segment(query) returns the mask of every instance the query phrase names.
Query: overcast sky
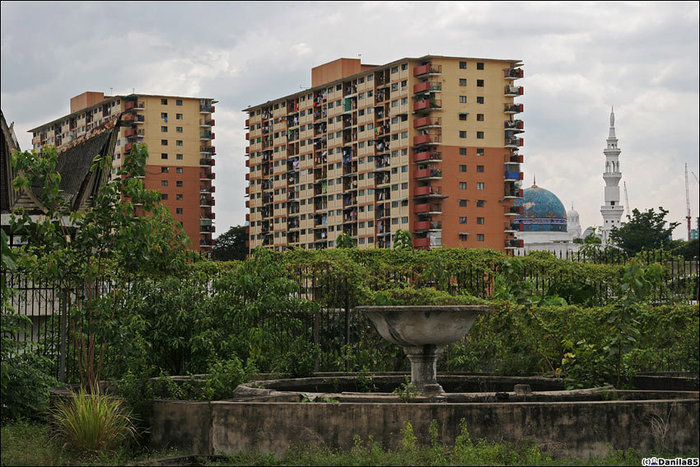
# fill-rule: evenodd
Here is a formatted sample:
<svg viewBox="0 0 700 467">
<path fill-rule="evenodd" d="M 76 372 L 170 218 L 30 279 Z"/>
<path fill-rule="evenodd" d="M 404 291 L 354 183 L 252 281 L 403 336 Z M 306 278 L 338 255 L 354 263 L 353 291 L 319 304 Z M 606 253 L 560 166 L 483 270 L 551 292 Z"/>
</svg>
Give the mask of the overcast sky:
<svg viewBox="0 0 700 467">
<path fill-rule="evenodd" d="M 615 108 L 622 171 L 632 209 L 667 208 L 670 220 L 681 222 L 673 238 L 684 238 L 686 209 L 684 163 L 698 176 L 699 143 L 698 2 L 579 3 L 433 2 L 305 3 L 283 2 L 113 2 L 1 2 L 1 100 L 5 118 L 14 124 L 22 149 L 32 148 L 28 130 L 69 113 L 69 98 L 89 90 L 115 94 L 140 93 L 216 98 L 216 219 L 218 235 L 245 221 L 245 114 L 242 109 L 310 87 L 312 67 L 343 57 L 362 58 L 363 63 L 376 64 L 429 54 L 453 56 L 521 59 L 524 63 L 524 114 L 525 187 L 530 186 L 535 174 L 538 185 L 555 193 L 569 210 L 572 204 L 579 211 L 582 227 L 601 225 L 600 206 L 603 202 L 604 151 L 611 105 Z M 692 217 L 698 216 L 698 183 L 689 174 Z"/>
</svg>

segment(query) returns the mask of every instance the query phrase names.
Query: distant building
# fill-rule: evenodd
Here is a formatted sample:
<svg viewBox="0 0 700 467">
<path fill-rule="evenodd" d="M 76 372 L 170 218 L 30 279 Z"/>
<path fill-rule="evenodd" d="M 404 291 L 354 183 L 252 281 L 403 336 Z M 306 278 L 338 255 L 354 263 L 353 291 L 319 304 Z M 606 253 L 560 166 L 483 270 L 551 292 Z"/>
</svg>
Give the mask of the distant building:
<svg viewBox="0 0 700 467">
<path fill-rule="evenodd" d="M 578 251 L 580 245 L 572 242 L 574 238 L 580 238 L 581 234 L 578 212 L 572 208 L 568 213 L 559 199 L 555 194 L 533 183 L 532 187 L 524 189 L 523 197 L 517 200 L 515 204 L 522 209 L 522 213 L 514 222 L 517 227 L 517 238 L 523 242 L 523 246 L 516 251 L 517 255 L 524 255 L 531 251 L 549 251 L 558 256 L 563 256 Z"/>
<path fill-rule="evenodd" d="M 54 144 L 59 152 L 74 145 L 77 140 L 90 135 L 107 122 L 115 122 L 121 118 L 114 154 L 112 175 L 116 174 L 125 156 L 135 143 L 147 143 L 149 153 L 144 184 L 146 188 L 159 191 L 164 205 L 170 210 L 175 220 L 179 221 L 192 243 L 192 248 L 208 255 L 213 245 L 212 235 L 215 231 L 213 207 L 215 148 L 212 144 L 215 136 L 212 130 L 215 123 L 211 115 L 215 112 L 214 99 L 138 94 L 115 96 L 106 96 L 101 92 L 86 92 L 71 99 L 69 114 L 30 130 L 33 134 L 32 145 L 37 151 L 47 144 Z"/>
<path fill-rule="evenodd" d="M 345 233 L 356 239 L 359 248 L 389 248 L 398 229 L 410 230 L 416 248 L 457 247 L 511 251 L 519 245 L 511 220 L 518 215 L 512 203 L 522 195 L 520 170 L 523 123 L 518 117 L 524 106 L 515 102 L 524 89 L 514 83 L 524 75 L 519 60 L 431 56 L 404 58 L 382 65 L 363 65 L 359 59 L 340 59 L 312 69 L 312 88 L 247 108 L 247 167 L 249 220 L 249 248 L 261 246 L 283 250 L 290 248 L 335 248 L 338 235 Z"/>
</svg>

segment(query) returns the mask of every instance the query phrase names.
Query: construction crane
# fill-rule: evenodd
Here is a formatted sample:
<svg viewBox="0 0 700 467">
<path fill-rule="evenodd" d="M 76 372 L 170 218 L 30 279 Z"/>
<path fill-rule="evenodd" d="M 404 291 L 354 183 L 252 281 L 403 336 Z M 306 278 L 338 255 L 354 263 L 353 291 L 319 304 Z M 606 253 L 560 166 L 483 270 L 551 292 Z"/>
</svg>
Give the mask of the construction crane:
<svg viewBox="0 0 700 467">
<path fill-rule="evenodd" d="M 687 240 L 691 242 L 691 219 L 692 221 L 691 215 L 690 202 L 689 191 L 688 174 L 688 170 L 687 163 L 685 163 L 685 190 L 686 200 L 687 214 L 686 218 L 687 222 Z"/>
<path fill-rule="evenodd" d="M 631 219 L 630 212 L 630 206 L 627 189 L 626 185 L 626 181 L 623 181 L 623 186 L 624 190 L 626 207 L 626 211 L 628 219 Z"/>
</svg>

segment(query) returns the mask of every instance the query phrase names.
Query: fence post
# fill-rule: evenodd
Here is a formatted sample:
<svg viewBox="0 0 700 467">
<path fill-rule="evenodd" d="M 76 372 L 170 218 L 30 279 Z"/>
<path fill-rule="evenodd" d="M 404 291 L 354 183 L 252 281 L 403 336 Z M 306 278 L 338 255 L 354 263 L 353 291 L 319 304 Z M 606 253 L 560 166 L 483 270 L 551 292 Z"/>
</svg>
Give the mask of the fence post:
<svg viewBox="0 0 700 467">
<path fill-rule="evenodd" d="M 61 382 L 66 382 L 66 362 L 67 340 L 67 303 L 68 295 L 65 289 L 62 289 L 59 294 L 60 300 L 60 317 L 59 322 L 60 330 L 59 357 L 58 380 Z"/>
<path fill-rule="evenodd" d="M 345 328 L 345 344 L 346 348 L 349 348 L 350 342 L 350 294 L 348 288 L 347 279 L 345 279 Z M 346 372 L 350 372 L 350 362 L 346 352 L 345 364 L 345 368 Z"/>
</svg>

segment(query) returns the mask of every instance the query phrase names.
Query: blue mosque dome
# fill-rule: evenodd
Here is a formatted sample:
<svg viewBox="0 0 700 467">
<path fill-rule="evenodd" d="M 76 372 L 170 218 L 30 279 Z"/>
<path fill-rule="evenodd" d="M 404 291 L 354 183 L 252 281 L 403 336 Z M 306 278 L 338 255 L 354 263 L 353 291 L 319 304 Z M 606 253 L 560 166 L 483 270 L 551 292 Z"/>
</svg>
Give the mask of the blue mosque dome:
<svg viewBox="0 0 700 467">
<path fill-rule="evenodd" d="M 523 206 L 523 213 L 514 221 L 523 225 L 522 231 L 539 232 L 567 232 L 567 213 L 564 206 L 556 195 L 546 189 L 539 187 L 533 183 L 533 186 L 524 190 L 522 198 L 516 199 L 515 206 Z"/>
</svg>

